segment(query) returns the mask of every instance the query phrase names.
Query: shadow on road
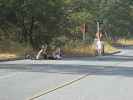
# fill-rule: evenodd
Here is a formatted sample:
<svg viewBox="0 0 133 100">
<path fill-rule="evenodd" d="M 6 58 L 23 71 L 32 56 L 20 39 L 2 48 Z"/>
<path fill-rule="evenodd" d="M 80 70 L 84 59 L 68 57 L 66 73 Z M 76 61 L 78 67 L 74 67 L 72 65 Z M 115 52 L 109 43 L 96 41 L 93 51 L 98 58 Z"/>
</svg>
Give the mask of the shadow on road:
<svg viewBox="0 0 133 100">
<path fill-rule="evenodd" d="M 125 50 L 123 49 L 133 50 L 133 45 L 126 45 L 116 44 L 118 45 L 112 45 L 116 48 L 121 49 Z"/>
<path fill-rule="evenodd" d="M 133 61 L 133 56 L 131 55 L 132 56 L 122 55 L 112 55 L 108 56 L 104 56 L 90 57 L 78 57 L 68 58 L 64 60 L 74 60 L 72 59 L 76 60 L 87 61 L 117 61 L 122 62 Z"/>
<path fill-rule="evenodd" d="M 133 61 L 133 56 L 121 55 L 112 55 L 108 56 L 104 56 L 90 57 L 75 57 L 69 58 L 65 58 L 65 60 L 75 60 L 88 61 L 117 61 L 122 62 Z"/>
<path fill-rule="evenodd" d="M 117 55 L 114 55 L 110 56 L 98 58 L 99 62 L 100 60 L 107 61 L 117 61 L 122 62 L 133 61 L 133 56 L 129 56 Z"/>
<path fill-rule="evenodd" d="M 39 73 L 37 72 L 44 73 L 51 73 L 66 74 L 83 74 L 98 75 L 110 75 L 114 76 L 118 75 L 128 77 L 133 77 L 133 68 L 129 67 L 121 67 L 109 66 L 111 67 L 107 66 L 109 67 L 103 66 L 76 66 L 64 65 L 66 66 L 60 65 L 40 65 L 36 64 L 38 65 L 2 65 L 1 64 L 0 69 L 4 69 L 13 70 L 25 72 L 32 72 L 36 73 L 34 72 Z"/>
</svg>

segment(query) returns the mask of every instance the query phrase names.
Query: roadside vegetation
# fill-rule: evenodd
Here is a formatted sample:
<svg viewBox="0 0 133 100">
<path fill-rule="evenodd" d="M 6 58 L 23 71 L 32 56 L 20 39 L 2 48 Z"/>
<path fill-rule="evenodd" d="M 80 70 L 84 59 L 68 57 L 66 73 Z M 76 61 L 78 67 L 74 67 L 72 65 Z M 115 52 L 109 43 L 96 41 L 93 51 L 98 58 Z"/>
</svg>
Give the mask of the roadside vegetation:
<svg viewBox="0 0 133 100">
<path fill-rule="evenodd" d="M 121 38 L 123 39 L 119 39 L 114 42 L 112 42 L 112 44 L 117 45 L 123 46 L 121 45 L 129 46 L 133 46 L 133 39 L 129 38 L 130 39 L 126 38 Z"/>
<path fill-rule="evenodd" d="M 96 56 L 96 49 L 94 44 L 92 42 L 91 44 L 85 43 L 81 43 L 83 42 L 79 43 L 78 42 L 74 43 L 76 44 L 75 46 L 73 42 L 70 46 L 70 44 L 65 45 L 63 49 L 64 53 L 69 56 Z M 114 47 L 106 41 L 104 43 L 104 54 L 111 54 L 119 51 L 120 50 Z M 73 43 L 73 47 L 72 45 Z"/>
<path fill-rule="evenodd" d="M 6 55 L 24 56 L 27 53 L 34 53 L 38 51 L 43 44 L 48 44 L 48 46 L 52 51 L 55 46 L 61 47 L 66 55 L 75 55 L 94 56 L 95 52 L 93 42 L 96 35 L 97 29 L 97 21 L 100 25 L 99 31 L 103 32 L 103 37 L 105 40 L 105 53 L 112 53 L 118 50 L 111 45 L 114 43 L 125 45 L 132 45 L 133 41 L 128 37 L 133 38 L 133 27 L 132 29 L 133 21 L 133 0 L 46 0 L 0 0 L 0 52 L 1 58 L 3 58 L 4 53 L 6 58 L 11 58 Z M 109 41 L 115 37 L 119 37 L 117 41 Z M 82 31 L 85 31 L 85 38 L 84 36 Z M 127 39 L 121 39 L 120 37 L 126 38 Z"/>
<path fill-rule="evenodd" d="M 93 56 L 96 56 L 96 52 L 95 45 L 92 43 L 84 43 L 81 41 L 71 41 L 73 42 L 68 42 L 64 45 L 61 46 L 62 52 L 63 50 L 63 55 L 66 56 L 70 57 L 73 56 L 78 56 L 76 57 L 83 56 L 89 57 Z M 25 58 L 23 57 L 27 54 L 31 54 L 32 55 L 37 53 L 37 49 L 36 51 L 32 49 L 32 47 L 28 45 L 29 46 L 25 46 L 25 44 L 13 43 L 9 44 L 8 43 L 8 48 L 5 44 L 2 48 L 0 52 L 0 60 L 4 60 L 13 59 L 20 57 Z M 114 47 L 110 44 L 107 42 L 105 42 L 104 45 L 105 54 L 111 54 L 119 51 L 118 49 Z M 54 44 L 53 46 L 51 43 L 51 46 L 49 46 L 49 51 L 53 51 L 51 50 L 55 47 L 54 46 L 59 46 Z"/>
</svg>

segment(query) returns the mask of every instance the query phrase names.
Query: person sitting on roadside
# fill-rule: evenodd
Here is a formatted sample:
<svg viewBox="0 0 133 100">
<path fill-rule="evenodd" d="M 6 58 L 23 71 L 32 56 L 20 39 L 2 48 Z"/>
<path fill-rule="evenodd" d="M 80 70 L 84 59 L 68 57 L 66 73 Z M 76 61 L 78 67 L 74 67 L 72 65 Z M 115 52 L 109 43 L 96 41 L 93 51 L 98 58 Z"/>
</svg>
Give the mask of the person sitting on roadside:
<svg viewBox="0 0 133 100">
<path fill-rule="evenodd" d="M 42 45 L 41 49 L 37 54 L 36 59 L 41 59 L 42 56 L 42 59 L 47 59 L 47 44 L 46 46 Z"/>
<path fill-rule="evenodd" d="M 52 54 L 53 59 L 62 59 L 62 57 L 61 50 L 58 46 Z"/>
</svg>

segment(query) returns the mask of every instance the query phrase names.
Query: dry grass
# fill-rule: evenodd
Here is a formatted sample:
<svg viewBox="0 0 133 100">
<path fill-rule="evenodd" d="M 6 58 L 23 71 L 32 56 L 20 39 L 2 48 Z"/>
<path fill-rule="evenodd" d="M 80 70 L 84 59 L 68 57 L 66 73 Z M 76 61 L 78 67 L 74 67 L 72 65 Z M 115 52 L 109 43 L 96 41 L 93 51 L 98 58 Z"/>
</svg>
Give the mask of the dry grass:
<svg viewBox="0 0 133 100">
<path fill-rule="evenodd" d="M 14 59 L 17 58 L 17 59 L 24 56 L 27 52 L 29 53 L 33 51 L 34 50 L 32 50 L 30 45 L 22 44 L 15 42 L 7 40 L 8 41 L 0 41 L 0 60 Z"/>
<path fill-rule="evenodd" d="M 63 50 L 66 55 L 75 56 L 95 56 L 96 54 L 96 52 L 95 45 L 88 45 L 84 44 L 86 45 L 81 45 L 78 47 L 73 48 L 71 47 L 65 47 L 64 50 Z M 120 51 L 109 44 L 107 43 L 106 42 L 104 47 L 106 48 L 104 49 L 106 54 L 114 53 L 115 52 L 116 52 Z"/>
<path fill-rule="evenodd" d="M 133 45 L 133 39 L 118 39 L 115 43 L 117 44 L 124 45 Z"/>
<path fill-rule="evenodd" d="M 63 51 L 65 55 L 72 56 L 95 56 L 96 54 L 95 46 L 91 44 L 85 44 L 78 42 L 77 43 L 73 44 L 75 43 L 71 43 L 68 45 L 64 46 Z M 15 47 L 13 49 L 9 50 L 6 49 L 6 52 L 5 49 L 3 53 L 3 50 L 0 50 L 0 60 L 13 59 L 19 57 L 20 55 L 24 55 L 27 51 L 29 53 L 33 51 L 30 47 L 26 46 L 28 47 L 20 47 L 22 48 L 17 47 L 17 49 L 14 49 Z M 119 50 L 113 47 L 108 43 L 106 41 L 105 46 L 105 53 L 113 53 L 118 51 Z"/>
<path fill-rule="evenodd" d="M 6 53 L 0 53 L 0 60 L 12 59 L 17 57 L 17 55 L 16 54 Z"/>
<path fill-rule="evenodd" d="M 105 53 L 110 54 L 111 53 L 118 52 L 120 50 L 107 43 L 105 43 Z"/>
<path fill-rule="evenodd" d="M 94 56 L 95 54 L 95 50 L 93 46 L 91 45 L 81 45 L 78 47 L 74 47 L 76 48 L 70 47 L 65 47 L 63 50 L 66 55 L 77 56 Z"/>
</svg>

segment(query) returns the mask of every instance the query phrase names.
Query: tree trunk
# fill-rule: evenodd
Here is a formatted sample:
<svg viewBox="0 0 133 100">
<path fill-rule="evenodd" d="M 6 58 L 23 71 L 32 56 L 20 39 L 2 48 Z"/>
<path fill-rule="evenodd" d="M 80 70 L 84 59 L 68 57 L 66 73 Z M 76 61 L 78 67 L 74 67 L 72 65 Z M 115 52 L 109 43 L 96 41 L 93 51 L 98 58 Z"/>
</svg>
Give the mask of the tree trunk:
<svg viewBox="0 0 133 100">
<path fill-rule="evenodd" d="M 34 23 L 34 17 L 32 15 L 31 21 L 31 25 L 29 31 L 29 41 L 33 48 L 33 49 L 37 49 L 34 47 L 36 47 L 34 42 L 33 35 Z"/>
</svg>

